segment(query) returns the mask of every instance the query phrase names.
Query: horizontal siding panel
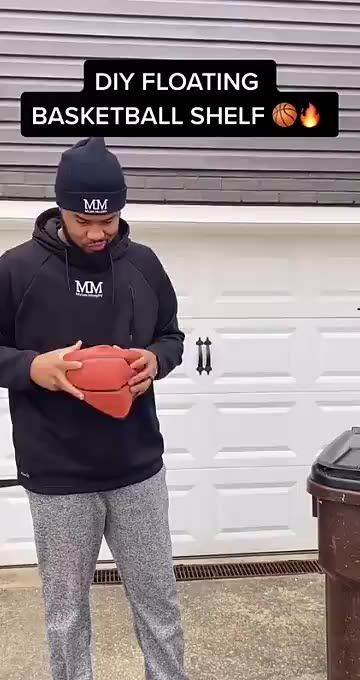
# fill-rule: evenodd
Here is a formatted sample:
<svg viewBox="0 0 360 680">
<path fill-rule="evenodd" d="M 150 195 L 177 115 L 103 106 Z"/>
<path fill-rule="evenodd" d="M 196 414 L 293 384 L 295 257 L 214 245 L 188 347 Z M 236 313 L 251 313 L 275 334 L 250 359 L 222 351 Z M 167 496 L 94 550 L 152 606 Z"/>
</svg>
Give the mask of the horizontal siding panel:
<svg viewBox="0 0 360 680">
<path fill-rule="evenodd" d="M 83 76 L 84 60 L 46 60 L 39 58 L 20 59 L 13 57 L 0 57 L 1 96 L 6 96 L 2 88 L 6 86 L 6 78 L 9 83 L 14 83 L 14 88 L 17 83 L 19 88 L 28 83 L 35 83 L 39 90 L 45 90 L 54 80 L 59 84 L 59 88 L 63 90 L 69 81 L 76 90 L 81 90 L 83 86 Z M 326 67 L 318 68 L 300 66 L 294 67 L 279 66 L 277 70 L 277 85 L 279 89 L 285 88 L 322 89 L 360 89 L 360 69 L 343 69 Z M 19 96 L 19 91 L 15 89 L 15 96 Z"/>
<path fill-rule="evenodd" d="M 79 81 L 78 89 L 82 89 L 84 59 L 72 59 L 24 58 L 9 56 L 0 56 L 0 75 L 7 78 L 20 78 L 24 81 L 28 81 L 36 77 L 38 83 L 43 82 L 43 88 L 47 88 L 47 83 L 52 80 Z M 277 84 L 279 88 L 286 87 L 321 88 L 335 89 L 350 88 L 360 88 L 360 69 L 327 67 L 317 68 L 310 66 L 278 66 L 277 71 Z"/>
<path fill-rule="evenodd" d="M 331 4 L 328 0 L 326 10 L 320 1 L 316 2 L 299 2 L 291 4 L 290 2 L 264 2 L 257 0 L 250 2 L 228 2 L 224 0 L 218 1 L 179 0 L 175 2 L 159 0 L 123 0 L 115 5 L 113 0 L 102 1 L 100 10 L 97 0 L 83 0 L 76 5 L 70 0 L 60 0 L 51 4 L 51 10 L 57 13 L 64 14 L 68 13 L 104 15 L 116 16 L 161 17 L 204 19 L 239 20 L 243 19 L 252 20 L 284 21 L 284 16 L 294 22 L 308 22 L 330 24 L 360 24 L 360 9 L 353 0 L 347 3 L 336 1 Z M 11 0 L 11 10 L 29 10 L 28 0 Z M 32 10 L 49 12 L 49 3 L 45 0 L 35 0 L 32 4 Z M 9 0 L 0 0 L 0 9 L 9 10 Z"/>
<path fill-rule="evenodd" d="M 33 92 L 79 92 L 83 89 L 83 84 L 81 80 L 63 80 L 59 81 L 55 80 L 20 79 L 0 78 L 0 88 L 1 96 L 7 99 L 12 99 L 16 100 L 20 98 L 22 92 L 30 91 Z"/>
<path fill-rule="evenodd" d="M 144 39 L 161 40 L 216 41 L 249 42 L 279 44 L 328 45 L 347 47 L 359 45 L 359 29 L 352 26 L 330 26 L 313 24 L 310 31 L 308 25 L 287 22 L 269 24 L 261 22 L 242 21 L 236 22 L 211 21 L 171 20 L 151 18 L 144 20 L 134 18 L 89 16 L 76 17 L 72 15 L 59 16 L 52 14 L 15 14 L 5 12 L 0 14 L 0 27 L 3 34 L 16 32 L 17 35 L 44 34 L 51 36 L 59 35 L 80 37 L 89 36 L 92 40 L 93 36 L 116 38 L 135 38 L 140 36 Z"/>
<path fill-rule="evenodd" d="M 242 187 L 259 190 L 265 188 L 276 191 L 278 184 L 278 180 L 282 179 L 286 190 L 292 190 L 292 182 L 295 177 L 300 183 L 299 188 L 306 190 L 311 189 L 309 182 L 314 183 L 314 187 L 330 191 L 339 180 L 341 191 L 347 191 L 353 190 L 355 186 L 360 185 L 360 174 L 355 172 L 345 172 L 339 173 L 318 171 L 314 173 L 307 171 L 293 171 L 284 173 L 280 171 L 265 171 L 260 175 L 255 171 L 236 171 L 222 170 L 221 177 L 215 168 L 200 172 L 196 170 L 182 169 L 183 170 L 167 169 L 165 173 L 158 169 L 147 169 L 145 175 L 141 168 L 127 170 L 127 180 L 128 186 L 138 188 L 191 188 L 212 189 L 224 187 L 231 189 Z M 0 182 L 19 183 L 53 185 L 56 173 L 56 167 L 45 168 L 41 166 L 35 167 L 30 166 L 23 170 L 6 164 L 0 170 Z M 321 185 L 326 182 L 326 186 Z"/>
<path fill-rule="evenodd" d="M 15 101 L 19 100 L 22 92 L 51 92 L 55 93 L 66 92 L 80 92 L 82 89 L 82 81 L 79 80 L 73 81 L 38 80 L 25 80 L 19 79 L 13 80 L 0 78 L 0 92 L 7 98 Z"/>
<path fill-rule="evenodd" d="M 313 206 L 322 205 L 346 205 L 351 206 L 360 205 L 360 192 L 356 190 L 352 192 L 318 192 L 314 191 L 302 192 L 294 190 L 290 191 L 256 191 L 198 190 L 188 189 L 184 190 L 136 189 L 129 189 L 128 196 L 128 203 L 184 204 L 231 205 L 285 205 Z M 0 198 L 8 200 L 39 199 L 54 199 L 54 192 L 49 187 L 24 185 L 9 185 L 0 186 Z"/>
<path fill-rule="evenodd" d="M 291 88 L 296 88 L 298 87 L 312 89 L 321 89 L 340 90 L 348 88 L 360 88 L 360 69 L 344 69 L 325 67 L 321 68 L 307 67 L 287 67 L 283 66 L 277 69 L 277 85 L 279 89 L 284 87 Z"/>
<path fill-rule="evenodd" d="M 214 43 L 210 45 L 205 42 L 201 44 L 171 41 L 160 43 L 152 41 L 144 42 L 140 37 L 137 41 L 106 39 L 88 39 L 72 37 L 57 37 L 50 38 L 31 36 L 10 36 L 6 34 L 0 40 L 0 54 L 5 55 L 43 57 L 44 53 L 51 57 L 62 57 L 66 54 L 71 57 L 86 58 L 151 58 L 155 59 L 168 58 L 170 53 L 172 59 L 242 59 L 274 59 L 278 65 L 295 65 L 349 67 L 360 68 L 360 48 L 343 48 L 312 46 L 304 50 L 302 46 L 284 45 L 276 45 L 248 44 Z"/>
<path fill-rule="evenodd" d="M 78 79 L 82 81 L 83 75 L 83 59 L 68 59 L 54 58 L 56 59 L 27 57 L 23 58 L 12 56 L 4 56 L 0 55 L 0 74 L 4 77 L 22 77 L 23 79 L 35 77 L 39 79 L 66 79 L 64 80 Z"/>
<path fill-rule="evenodd" d="M 346 90 L 342 91 L 338 89 L 337 90 L 339 93 L 339 108 L 342 109 L 352 110 L 353 109 L 360 109 L 360 90 Z M 284 88 L 278 88 L 283 90 L 284 96 L 288 92 L 295 90 L 300 91 L 304 90 L 304 88 L 300 88 L 288 87 L 287 88 L 283 87 Z M 320 92 L 327 89 L 325 88 L 318 88 Z"/>
<path fill-rule="evenodd" d="M 8 122 L 9 121 L 20 121 L 20 106 L 19 102 L 15 101 L 6 101 L 0 99 L 0 121 Z M 1 155 L 0 158 L 1 160 Z"/>
<path fill-rule="evenodd" d="M 246 138 L 234 137 L 224 138 L 196 137 L 192 138 L 186 137 L 156 137 L 152 138 L 136 137 L 125 137 L 111 138 L 111 142 L 114 148 L 128 147 L 182 149 L 186 148 L 199 150 L 213 149 L 226 150 L 230 149 L 249 150 L 259 150 L 259 145 L 266 147 L 266 151 L 275 150 L 286 152 L 291 144 L 291 151 L 300 151 L 308 149 L 310 151 L 340 151 L 360 151 L 360 132 L 345 135 L 334 138 L 315 138 L 307 140 L 303 138 L 280 139 L 276 138 Z M 17 125 L 0 124 L 0 144 L 23 144 L 24 140 Z M 74 144 L 79 138 L 70 136 L 62 138 L 54 136 L 50 138 L 51 143 L 61 146 Z M 40 146 L 49 146 L 49 138 L 41 138 L 31 137 L 25 139 L 28 143 Z"/>
<path fill-rule="evenodd" d="M 130 170 L 126 175 L 128 188 L 164 189 L 180 190 L 184 189 L 203 190 L 250 191 L 279 191 L 279 179 L 282 179 L 281 190 L 285 191 L 320 192 L 330 192 L 337 189 L 343 193 L 347 192 L 360 191 L 360 177 L 345 173 L 341 176 L 336 178 L 329 176 L 323 177 L 309 173 L 307 177 L 303 177 L 304 173 L 285 173 L 273 172 L 259 178 L 256 174 L 235 172 L 228 176 L 224 173 L 220 177 L 215 174 L 179 171 L 162 172 L 151 170 L 144 175 Z M 49 187 L 49 191 L 53 190 L 56 173 L 55 168 L 45 171 L 41 168 L 35 171 L 0 170 L 0 183 L 7 183 L 14 186 L 24 183 L 30 186 L 42 185 Z M 296 190 L 294 186 L 294 180 L 296 176 Z"/>
<path fill-rule="evenodd" d="M 339 125 L 341 131 L 359 131 L 360 127 L 360 111 L 341 111 L 339 118 Z"/>
<path fill-rule="evenodd" d="M 356 179 L 318 179 L 315 175 L 309 179 L 296 178 L 296 191 L 307 192 L 311 191 L 316 192 L 329 192 L 337 190 L 343 192 L 347 192 L 360 191 L 360 176 Z M 221 183 L 222 190 L 245 190 L 262 191 L 264 190 L 279 191 L 279 178 L 266 178 L 258 180 L 254 178 L 222 178 Z M 294 177 L 286 177 L 281 178 L 281 191 L 294 191 Z M 166 188 L 166 178 L 162 183 L 162 187 Z M 193 180 L 193 186 L 196 187 L 196 180 Z"/>
<path fill-rule="evenodd" d="M 208 171 L 214 168 L 218 170 L 239 170 L 262 171 L 265 166 L 267 170 L 278 170 L 285 171 L 297 169 L 306 171 L 334 171 L 351 172 L 360 166 L 360 153 L 337 153 L 327 152 L 315 154 L 310 151 L 294 153 L 290 151 L 279 153 L 258 150 L 250 154 L 246 152 L 227 152 L 204 149 L 201 154 L 194 154 L 193 150 L 173 149 L 140 149 L 124 147 L 120 151 L 109 145 L 109 148 L 116 152 L 125 168 L 157 168 L 182 169 L 189 168 Z M 0 156 L 4 164 L 11 165 L 52 167 L 57 166 L 62 152 L 67 147 L 57 147 L 45 146 L 35 145 L 11 146 L 0 145 Z"/>
<path fill-rule="evenodd" d="M 69 39 L 55 39 L 47 40 L 27 37 L 19 39 L 6 36 L 1 38 L 0 49 L 2 55 L 22 56 L 31 54 L 35 57 L 42 56 L 46 50 L 49 56 L 62 58 L 65 52 L 73 57 L 85 58 L 134 58 L 138 57 L 160 59 L 169 57 L 169 48 L 173 59 L 189 59 L 189 43 L 167 43 L 161 44 L 124 41 L 80 41 Z M 292 46 L 267 46 L 257 45 L 255 52 L 253 44 L 245 45 L 215 44 L 211 46 L 205 43 L 201 45 L 191 44 L 192 59 L 212 59 L 217 57 L 227 59 L 254 59 L 254 55 L 259 59 L 274 59 L 280 67 L 283 64 L 292 65 L 339 66 L 360 68 L 360 49 L 338 50 L 334 48 L 321 48 L 314 47 L 305 51 L 301 48 Z"/>
</svg>

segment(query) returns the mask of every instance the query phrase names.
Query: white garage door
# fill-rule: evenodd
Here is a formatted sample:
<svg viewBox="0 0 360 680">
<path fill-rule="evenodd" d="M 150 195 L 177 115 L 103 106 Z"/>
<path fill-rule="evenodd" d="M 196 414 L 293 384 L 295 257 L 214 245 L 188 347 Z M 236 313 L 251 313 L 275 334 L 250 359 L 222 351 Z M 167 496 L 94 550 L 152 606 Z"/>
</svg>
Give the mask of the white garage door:
<svg viewBox="0 0 360 680">
<path fill-rule="evenodd" d="M 171 500 L 170 515 L 175 556 L 229 555 L 310 550 L 316 548 L 316 528 L 311 513 L 311 501 L 306 492 L 306 480 L 312 461 L 324 444 L 344 429 L 360 423 L 360 242 L 360 238 L 328 236 L 249 236 L 176 233 L 135 235 L 155 248 L 173 279 L 178 294 L 180 325 L 186 333 L 185 361 L 170 377 L 157 385 L 158 410 L 166 443 L 165 459 Z M 30 517 L 22 489 L 11 488 L 0 491 L 0 565 L 36 562 Z M 1 420 L 0 477 L 13 476 L 14 468 L 6 401 L 4 397 Z M 205 368 L 207 361 L 207 345 L 199 348 L 198 341 L 211 341 L 209 348 L 210 371 L 198 372 L 200 348 Z M 101 560 L 111 557 L 105 542 L 100 555 Z"/>
</svg>

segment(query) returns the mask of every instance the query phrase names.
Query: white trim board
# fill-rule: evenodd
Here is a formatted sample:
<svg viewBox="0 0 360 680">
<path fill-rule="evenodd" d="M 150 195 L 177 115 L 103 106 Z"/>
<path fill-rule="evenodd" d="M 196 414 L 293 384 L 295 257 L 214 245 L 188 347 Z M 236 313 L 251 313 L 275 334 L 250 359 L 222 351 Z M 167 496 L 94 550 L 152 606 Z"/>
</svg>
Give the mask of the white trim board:
<svg viewBox="0 0 360 680">
<path fill-rule="evenodd" d="M 194 229 L 201 231 L 217 231 L 221 228 L 225 232 L 256 233 L 325 233 L 334 232 L 340 235 L 346 233 L 360 234 L 360 206 L 286 206 L 200 205 L 127 203 L 121 214 L 130 224 L 136 228 L 162 231 L 179 227 L 190 233 Z M 0 200 L 0 230 L 29 230 L 38 215 L 45 210 L 56 205 L 54 201 L 8 200 Z"/>
</svg>

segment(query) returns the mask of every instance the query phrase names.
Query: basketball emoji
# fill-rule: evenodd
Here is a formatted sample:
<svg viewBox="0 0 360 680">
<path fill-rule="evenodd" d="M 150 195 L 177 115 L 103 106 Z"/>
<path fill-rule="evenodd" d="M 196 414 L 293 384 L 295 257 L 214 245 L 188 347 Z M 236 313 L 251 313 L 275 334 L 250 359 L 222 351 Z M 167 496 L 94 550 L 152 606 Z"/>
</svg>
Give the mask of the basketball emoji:
<svg viewBox="0 0 360 680">
<path fill-rule="evenodd" d="M 274 107 L 272 115 L 273 119 L 276 124 L 281 127 L 289 127 L 293 125 L 297 118 L 297 113 L 296 109 L 293 104 L 287 103 L 279 103 Z"/>
</svg>

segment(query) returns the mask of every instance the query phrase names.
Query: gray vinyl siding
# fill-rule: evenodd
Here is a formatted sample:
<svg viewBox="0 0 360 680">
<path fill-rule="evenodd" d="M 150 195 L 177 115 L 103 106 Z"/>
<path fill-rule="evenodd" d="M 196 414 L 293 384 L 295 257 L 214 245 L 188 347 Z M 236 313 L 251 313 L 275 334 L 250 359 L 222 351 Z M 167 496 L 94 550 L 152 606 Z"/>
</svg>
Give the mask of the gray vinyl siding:
<svg viewBox="0 0 360 680">
<path fill-rule="evenodd" d="M 53 198 L 54 172 L 62 151 L 78 138 L 25 139 L 21 137 L 19 125 L 19 97 L 23 90 L 82 90 L 83 60 L 88 57 L 214 58 L 275 59 L 278 66 L 277 85 L 284 92 L 295 89 L 336 89 L 340 96 L 340 134 L 338 138 L 307 140 L 227 138 L 192 139 L 168 138 L 155 139 L 113 138 L 106 141 L 116 151 L 127 175 L 130 201 L 213 203 L 360 204 L 360 45 L 360 2 L 322 0 L 295 2 L 253 0 L 249 3 L 220 0 L 101 0 L 52 0 L 0 0 L 0 198 Z"/>
</svg>

